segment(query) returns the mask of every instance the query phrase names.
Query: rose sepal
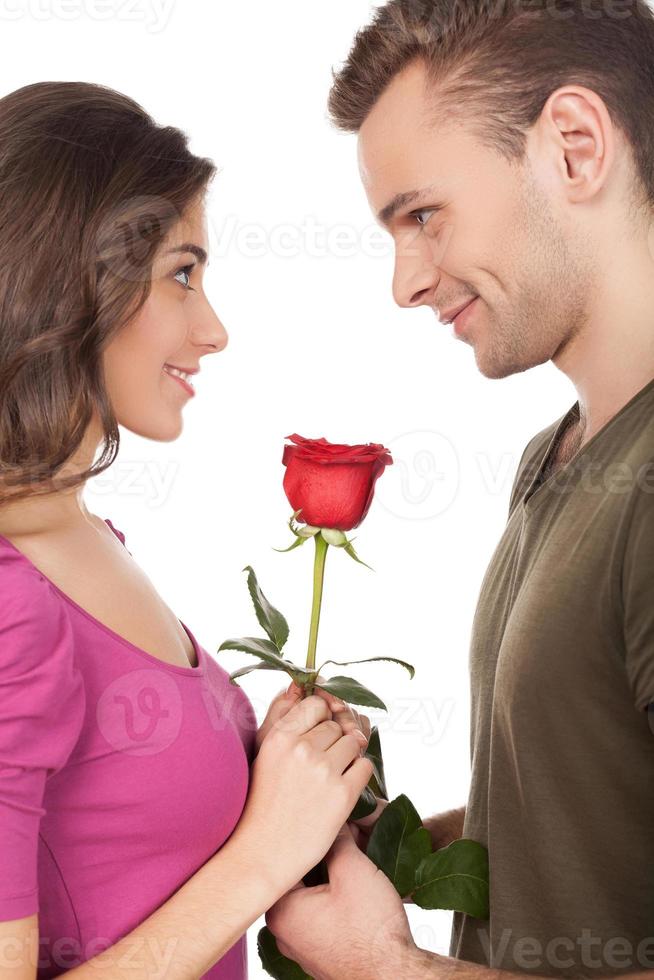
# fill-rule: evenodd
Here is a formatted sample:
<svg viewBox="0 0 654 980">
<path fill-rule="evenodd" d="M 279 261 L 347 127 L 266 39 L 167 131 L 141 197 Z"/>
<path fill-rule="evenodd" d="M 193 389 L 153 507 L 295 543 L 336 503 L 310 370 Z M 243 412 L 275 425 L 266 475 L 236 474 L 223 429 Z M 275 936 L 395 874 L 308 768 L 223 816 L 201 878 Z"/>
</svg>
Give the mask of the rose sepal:
<svg viewBox="0 0 654 980">
<path fill-rule="evenodd" d="M 354 539 L 348 539 L 345 533 L 338 529 L 323 527 L 316 527 L 309 525 L 298 526 L 296 519 L 301 512 L 300 508 L 292 513 L 288 523 L 291 531 L 296 539 L 291 545 L 284 549 L 272 548 L 279 553 L 287 553 L 299 547 L 307 540 L 319 534 L 328 545 L 340 548 L 354 560 L 368 568 L 373 569 L 359 557 L 353 546 Z"/>
</svg>

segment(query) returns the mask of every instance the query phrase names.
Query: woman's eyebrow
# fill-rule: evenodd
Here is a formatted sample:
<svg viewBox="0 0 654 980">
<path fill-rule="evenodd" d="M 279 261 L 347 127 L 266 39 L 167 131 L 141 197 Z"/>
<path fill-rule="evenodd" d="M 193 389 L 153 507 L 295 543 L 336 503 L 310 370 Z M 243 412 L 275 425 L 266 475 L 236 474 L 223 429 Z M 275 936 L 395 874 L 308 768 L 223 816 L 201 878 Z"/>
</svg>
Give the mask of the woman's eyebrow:
<svg viewBox="0 0 654 980">
<path fill-rule="evenodd" d="M 208 255 L 205 249 L 198 245 L 193 243 L 187 242 L 173 247 L 167 251 L 167 254 L 188 252 L 196 256 L 201 264 L 208 264 Z"/>
</svg>

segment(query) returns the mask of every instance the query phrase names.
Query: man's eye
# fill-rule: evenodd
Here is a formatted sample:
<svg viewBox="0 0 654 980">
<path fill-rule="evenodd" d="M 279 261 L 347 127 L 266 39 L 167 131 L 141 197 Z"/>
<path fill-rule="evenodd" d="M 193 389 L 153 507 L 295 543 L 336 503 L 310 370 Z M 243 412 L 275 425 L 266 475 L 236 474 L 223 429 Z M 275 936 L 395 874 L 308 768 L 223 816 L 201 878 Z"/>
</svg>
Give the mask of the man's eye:
<svg viewBox="0 0 654 980">
<path fill-rule="evenodd" d="M 413 213 L 413 217 L 415 217 L 419 224 L 423 226 L 426 225 L 430 217 L 435 213 L 435 209 L 423 209 Z"/>
<path fill-rule="evenodd" d="M 174 279 L 183 274 L 189 281 L 180 283 L 187 289 L 193 291 L 193 287 L 190 286 L 190 275 L 193 269 L 195 264 L 193 263 L 179 269 L 175 274 Z"/>
</svg>

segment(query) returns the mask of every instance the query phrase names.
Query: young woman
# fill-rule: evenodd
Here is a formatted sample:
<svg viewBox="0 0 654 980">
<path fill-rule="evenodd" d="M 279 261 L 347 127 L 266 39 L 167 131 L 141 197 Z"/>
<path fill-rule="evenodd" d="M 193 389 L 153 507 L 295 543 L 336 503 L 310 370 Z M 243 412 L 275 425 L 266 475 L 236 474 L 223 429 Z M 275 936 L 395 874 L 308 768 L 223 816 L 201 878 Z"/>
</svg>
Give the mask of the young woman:
<svg viewBox="0 0 654 980">
<path fill-rule="evenodd" d="M 92 977 L 242 980 L 247 974 L 244 930 L 324 856 L 371 774 L 371 763 L 362 757 L 368 721 L 327 695 L 301 699 L 294 686 L 275 699 L 259 729 L 249 700 L 161 599 L 112 521 L 89 512 L 83 498 L 84 481 L 112 465 L 119 446 L 119 425 L 157 442 L 175 440 L 203 357 L 223 350 L 228 337 L 201 287 L 207 248 L 205 194 L 215 171 L 212 161 L 192 155 L 180 130 L 156 125 L 140 106 L 113 90 L 87 83 L 32 84 L 0 99 L 0 698 L 0 978 Z"/>
</svg>

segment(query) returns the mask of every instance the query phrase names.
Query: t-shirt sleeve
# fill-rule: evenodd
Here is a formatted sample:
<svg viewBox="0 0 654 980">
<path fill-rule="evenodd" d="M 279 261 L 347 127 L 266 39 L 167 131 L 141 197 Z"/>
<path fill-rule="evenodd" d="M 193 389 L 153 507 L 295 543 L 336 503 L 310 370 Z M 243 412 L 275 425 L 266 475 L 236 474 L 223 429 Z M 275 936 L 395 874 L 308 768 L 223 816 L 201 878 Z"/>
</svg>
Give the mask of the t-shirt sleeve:
<svg viewBox="0 0 654 980">
<path fill-rule="evenodd" d="M 638 480 L 630 503 L 621 577 L 621 594 L 623 613 L 624 652 L 626 672 L 636 710 L 644 710 L 650 702 L 654 702 L 654 462 L 646 470 L 640 470 Z"/>
<path fill-rule="evenodd" d="M 0 921 L 7 921 L 38 913 L 37 847 L 47 778 L 64 766 L 79 736 L 85 711 L 84 680 L 74 661 L 73 633 L 65 603 L 36 569 L 18 568 L 6 569 L 0 565 L 0 869 Z"/>
</svg>

